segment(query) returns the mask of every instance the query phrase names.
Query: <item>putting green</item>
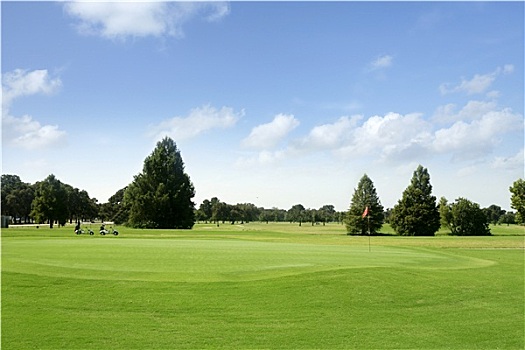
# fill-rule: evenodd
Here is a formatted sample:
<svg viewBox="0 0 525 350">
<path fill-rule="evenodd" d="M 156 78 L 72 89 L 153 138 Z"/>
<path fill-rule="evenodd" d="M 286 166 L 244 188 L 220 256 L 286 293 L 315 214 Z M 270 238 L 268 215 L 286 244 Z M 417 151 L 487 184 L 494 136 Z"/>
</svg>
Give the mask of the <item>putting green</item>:
<svg viewBox="0 0 525 350">
<path fill-rule="evenodd" d="M 143 239 L 139 238 L 119 239 L 4 239 L 2 250 L 2 271 L 69 278 L 190 282 L 237 281 L 258 280 L 307 273 L 339 269 L 386 267 L 425 269 L 459 269 L 489 266 L 494 262 L 454 254 L 448 251 L 419 248 L 406 248 L 373 246 L 370 253 L 367 246 L 333 245 L 319 245 L 292 243 L 280 243 L 238 240 L 162 239 Z"/>
</svg>

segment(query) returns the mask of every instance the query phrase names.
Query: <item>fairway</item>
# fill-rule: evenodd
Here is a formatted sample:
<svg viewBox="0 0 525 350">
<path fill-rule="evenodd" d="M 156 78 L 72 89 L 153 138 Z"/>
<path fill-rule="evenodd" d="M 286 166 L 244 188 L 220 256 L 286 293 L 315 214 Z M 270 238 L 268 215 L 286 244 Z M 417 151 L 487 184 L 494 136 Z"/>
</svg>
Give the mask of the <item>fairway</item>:
<svg viewBox="0 0 525 350">
<path fill-rule="evenodd" d="M 69 228 L 46 230 L 31 228 L 12 228 L 2 231 L 2 347 L 12 349 L 41 348 L 45 349 L 216 348 L 283 348 L 456 349 L 522 349 L 524 345 L 523 323 L 524 307 L 524 237 L 521 230 L 500 229 L 501 235 L 469 238 L 444 236 L 417 238 L 382 236 L 369 238 L 346 236 L 340 225 L 298 227 L 290 224 L 254 224 L 216 227 L 198 224 L 192 231 L 119 229 L 120 236 L 75 236 Z"/>
</svg>

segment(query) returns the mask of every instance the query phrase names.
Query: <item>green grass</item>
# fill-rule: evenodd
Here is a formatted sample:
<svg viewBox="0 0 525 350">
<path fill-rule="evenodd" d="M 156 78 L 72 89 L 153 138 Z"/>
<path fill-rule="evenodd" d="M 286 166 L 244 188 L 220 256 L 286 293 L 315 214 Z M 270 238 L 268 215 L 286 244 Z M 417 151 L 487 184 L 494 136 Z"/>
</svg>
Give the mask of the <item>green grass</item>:
<svg viewBox="0 0 525 350">
<path fill-rule="evenodd" d="M 402 349 L 524 349 L 524 258 L 525 234 L 522 226 L 495 226 L 491 237 L 410 237 L 384 236 L 368 237 L 346 236 L 342 225 L 304 225 L 251 223 L 244 225 L 198 225 L 191 231 L 163 230 L 139 230 L 119 227 L 120 236 L 75 236 L 70 228 L 10 228 L 2 231 L 2 347 L 8 349 L 105 349 L 264 348 L 309 349 L 313 348 Z"/>
</svg>

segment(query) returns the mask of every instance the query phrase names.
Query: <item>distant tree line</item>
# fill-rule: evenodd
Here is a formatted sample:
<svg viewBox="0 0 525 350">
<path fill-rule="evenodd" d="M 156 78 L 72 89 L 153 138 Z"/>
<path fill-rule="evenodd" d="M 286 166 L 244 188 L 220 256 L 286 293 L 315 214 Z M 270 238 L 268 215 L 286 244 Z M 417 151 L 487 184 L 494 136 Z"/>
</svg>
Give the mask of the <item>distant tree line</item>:
<svg viewBox="0 0 525 350">
<path fill-rule="evenodd" d="M 196 213 L 197 220 L 201 222 L 211 222 L 216 224 L 225 223 L 233 224 L 238 223 L 242 224 L 255 221 L 266 222 L 286 222 L 302 224 L 307 222 L 313 225 L 318 224 L 325 224 L 329 222 L 342 222 L 344 216 L 344 212 L 336 212 L 334 205 L 325 205 L 318 209 L 306 209 L 303 205 L 299 204 L 293 206 L 287 210 L 276 208 L 266 209 L 262 207 L 258 207 L 251 203 L 239 203 L 234 205 L 222 202 L 216 197 L 210 199 L 206 199 L 201 203 Z"/>
<path fill-rule="evenodd" d="M 14 223 L 49 223 L 50 227 L 75 222 L 101 220 L 143 228 L 174 228 L 191 229 L 196 222 L 229 223 L 246 223 L 254 221 L 269 222 L 288 222 L 300 225 L 307 223 L 312 225 L 336 222 L 346 225 L 348 234 L 366 235 L 378 233 L 385 222 L 390 224 L 398 235 L 417 236 L 433 236 L 441 226 L 448 228 L 453 235 L 490 235 L 489 224 L 525 224 L 525 183 L 523 179 L 516 180 L 511 187 L 511 207 L 518 212 L 507 212 L 496 205 L 481 209 L 479 205 L 464 198 L 458 198 L 452 204 L 442 197 L 438 203 L 432 192 L 428 170 L 420 165 L 414 172 L 412 179 L 394 208 L 384 209 L 371 179 L 365 174 L 359 182 L 352 197 L 349 209 L 344 212 L 337 212 L 333 205 L 325 205 L 317 209 L 306 208 L 301 204 L 294 205 L 287 210 L 276 208 L 266 209 L 250 203 L 227 204 L 216 197 L 204 200 L 197 210 L 193 201 L 194 187 L 184 167 L 180 152 L 172 139 L 164 138 L 144 161 L 143 171 L 137 175 L 129 185 L 119 190 L 104 203 L 100 204 L 85 191 L 61 182 L 52 174 L 42 181 L 32 184 L 25 183 L 16 175 L 1 175 L 1 214 L 12 217 Z"/>
<path fill-rule="evenodd" d="M 4 174 L 1 178 L 1 214 L 7 216 L 11 216 L 14 223 L 49 223 L 51 229 L 54 224 L 64 225 L 68 222 L 85 221 L 93 220 L 99 216 L 100 205 L 98 203 L 96 198 L 91 198 L 85 190 L 81 190 L 70 185 L 63 183 L 52 174 L 42 181 L 31 184 L 23 182 L 19 176 Z"/>
</svg>

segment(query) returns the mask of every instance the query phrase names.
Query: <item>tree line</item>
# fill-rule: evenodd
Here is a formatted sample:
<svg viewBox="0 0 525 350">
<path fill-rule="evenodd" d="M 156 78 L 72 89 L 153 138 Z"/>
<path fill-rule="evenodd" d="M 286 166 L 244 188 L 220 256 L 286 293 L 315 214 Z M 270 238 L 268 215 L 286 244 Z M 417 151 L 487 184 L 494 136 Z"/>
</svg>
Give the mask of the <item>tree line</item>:
<svg viewBox="0 0 525 350">
<path fill-rule="evenodd" d="M 85 190 L 81 190 L 70 185 L 63 183 L 52 174 L 42 181 L 31 184 L 23 182 L 18 175 L 3 174 L 1 178 L 1 213 L 5 216 L 11 216 L 14 223 L 49 223 L 51 228 L 55 224 L 64 225 L 68 222 L 93 220 L 99 216 L 100 205 L 96 198 L 91 198 Z"/>
<path fill-rule="evenodd" d="M 300 224 L 307 222 L 313 224 L 325 224 L 331 222 L 342 222 L 344 218 L 344 212 L 336 212 L 334 205 L 325 205 L 318 209 L 305 208 L 302 204 L 297 204 L 286 210 L 274 207 L 270 209 L 259 207 L 251 203 L 240 203 L 233 205 L 220 201 L 216 196 L 210 200 L 206 199 L 200 204 L 199 208 L 196 212 L 197 221 L 212 222 L 218 225 L 221 222 L 234 224 L 238 222 L 242 224 L 254 221 L 267 222 L 296 222 Z"/>
<path fill-rule="evenodd" d="M 396 205 L 390 209 L 384 209 L 371 179 L 365 174 L 359 182 L 352 197 L 349 209 L 344 212 L 337 212 L 333 205 L 325 205 L 318 209 L 305 208 L 302 204 L 296 204 L 287 210 L 276 208 L 266 209 L 250 203 L 227 204 L 216 197 L 204 200 L 197 210 L 193 201 L 195 190 L 189 176 L 185 171 L 181 155 L 174 141 L 166 136 L 145 160 L 142 172 L 135 176 L 129 185 L 119 190 L 104 203 L 98 203 L 97 198 L 91 198 L 87 192 L 61 182 L 52 174 L 42 181 L 32 184 L 25 183 L 16 175 L 1 175 L 1 215 L 11 216 L 15 223 L 46 223 L 63 225 L 68 222 L 103 220 L 140 228 L 168 228 L 191 229 L 196 222 L 231 223 L 244 223 L 254 221 L 323 224 L 330 222 L 346 223 L 347 233 L 361 235 L 378 233 L 384 223 L 389 223 L 399 235 L 434 235 L 441 226 L 447 227 L 454 234 L 490 234 L 488 223 L 525 223 L 525 183 L 523 179 L 516 180 L 511 187 L 511 205 L 517 212 L 507 212 L 496 205 L 481 209 L 478 204 L 461 197 L 450 204 L 445 197 L 438 200 L 433 196 L 428 170 L 420 165 L 414 172 L 412 179 Z"/>
</svg>

